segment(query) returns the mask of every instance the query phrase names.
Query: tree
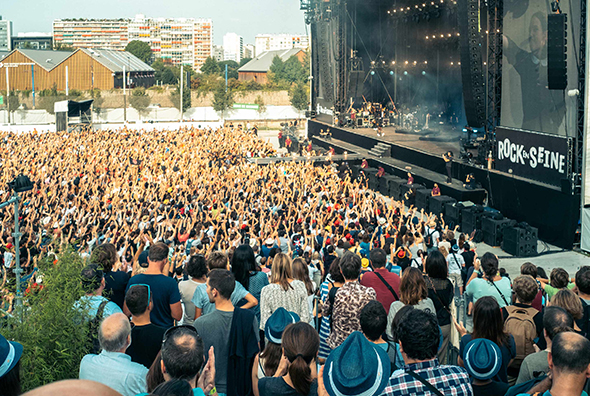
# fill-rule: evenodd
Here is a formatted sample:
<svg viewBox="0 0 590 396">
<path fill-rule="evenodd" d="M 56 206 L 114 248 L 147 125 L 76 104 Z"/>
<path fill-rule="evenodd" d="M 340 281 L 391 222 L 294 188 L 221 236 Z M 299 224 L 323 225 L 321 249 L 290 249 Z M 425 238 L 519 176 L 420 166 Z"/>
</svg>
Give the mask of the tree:
<svg viewBox="0 0 590 396">
<path fill-rule="evenodd" d="M 137 110 L 140 116 L 147 114 L 147 109 L 151 102 L 151 98 L 146 91 L 144 87 L 139 87 L 134 89 L 133 89 L 132 93 L 129 99 L 130 100 L 130 104 L 133 108 Z"/>
<path fill-rule="evenodd" d="M 83 294 L 80 273 L 84 263 L 79 255 L 70 249 L 58 254 L 55 266 L 53 256 L 49 255 L 38 263 L 39 273 L 43 275 L 42 287 L 33 284 L 24 291 L 24 309 L 22 321 L 12 318 L 3 318 L 2 334 L 9 340 L 15 340 L 22 344 L 24 348 L 21 364 L 21 384 L 24 392 L 49 383 L 65 379 L 77 378 L 81 359 L 90 350 L 89 333 L 89 326 L 82 320 L 88 307 L 81 307 L 81 311 L 73 308 L 75 303 Z"/>
<path fill-rule="evenodd" d="M 75 50 L 76 49 L 71 46 L 68 46 L 61 43 L 58 43 L 54 45 L 54 50 L 59 51 L 65 51 L 74 52 Z"/>
<path fill-rule="evenodd" d="M 67 96 L 63 93 L 58 92 L 56 83 L 54 83 L 51 89 L 46 89 L 39 92 L 40 99 L 38 108 L 46 110 L 49 114 L 54 114 L 54 106 L 55 102 L 66 100 Z"/>
<path fill-rule="evenodd" d="M 255 105 L 256 103 L 259 107 L 257 111 L 260 117 L 265 113 L 267 109 L 263 99 L 261 95 L 258 95 L 254 102 Z"/>
<path fill-rule="evenodd" d="M 91 89 L 90 94 L 91 98 L 94 99 L 93 106 L 94 111 L 99 116 L 102 110 L 102 106 L 104 102 L 104 98 L 101 96 L 101 92 L 100 89 L 96 88 L 92 90 Z"/>
<path fill-rule="evenodd" d="M 137 40 L 131 40 L 125 48 L 125 51 L 129 52 L 144 62 L 150 64 L 152 57 L 152 53 L 150 45 L 146 42 L 141 41 Z"/>
<path fill-rule="evenodd" d="M 225 112 L 233 107 L 234 99 L 234 93 L 229 87 L 226 92 L 225 83 L 219 82 L 214 92 L 213 107 L 215 111 L 222 113 L 222 118 Z"/>
<path fill-rule="evenodd" d="M 242 67 L 243 66 L 252 60 L 252 58 L 242 58 L 242 59 L 239 64 L 239 67 Z"/>
<path fill-rule="evenodd" d="M 291 56 L 284 64 L 284 73 L 282 77 L 286 80 L 289 84 L 302 82 L 301 80 L 303 75 L 305 75 L 303 68 L 303 66 L 299 60 L 296 56 Z"/>
<path fill-rule="evenodd" d="M 204 63 L 201 67 L 201 73 L 208 75 L 215 74 L 219 74 L 221 70 L 219 64 L 214 58 L 210 57 L 206 59 Z"/>
<path fill-rule="evenodd" d="M 224 77 L 225 79 L 225 65 L 229 66 L 228 67 L 228 79 L 233 78 L 238 79 L 238 72 L 239 64 L 236 62 L 232 60 L 228 60 L 228 61 L 219 62 L 218 64 L 220 68 L 220 72 L 223 78 Z"/>
<path fill-rule="evenodd" d="M 186 112 L 191 106 L 191 96 L 190 89 L 184 86 L 183 91 L 183 101 L 182 105 L 183 108 L 182 113 Z M 176 90 L 171 93 L 170 98 L 173 104 L 176 109 L 180 110 L 180 86 L 177 86 Z"/>
<path fill-rule="evenodd" d="M 301 83 L 297 83 L 292 86 L 289 92 L 290 101 L 292 106 L 299 111 L 304 111 L 308 109 L 308 103 L 309 105 L 308 99 L 307 90 L 305 85 Z"/>
<path fill-rule="evenodd" d="M 9 112 L 9 118 L 11 114 L 14 121 L 14 114 L 18 109 L 20 105 L 20 101 L 19 99 L 18 92 L 12 91 L 11 91 L 9 96 L 7 98 L 7 104 Z"/>
<path fill-rule="evenodd" d="M 277 82 L 285 79 L 285 65 L 281 58 L 277 55 L 273 58 L 270 68 L 269 69 L 269 70 L 273 75 Z"/>
</svg>

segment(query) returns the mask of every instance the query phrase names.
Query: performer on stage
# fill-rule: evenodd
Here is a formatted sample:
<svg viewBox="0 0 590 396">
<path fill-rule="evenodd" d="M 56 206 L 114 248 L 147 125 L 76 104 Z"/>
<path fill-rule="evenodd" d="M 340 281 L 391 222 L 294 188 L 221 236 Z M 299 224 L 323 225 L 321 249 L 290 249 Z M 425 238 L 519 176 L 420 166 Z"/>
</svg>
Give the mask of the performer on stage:
<svg viewBox="0 0 590 396">
<path fill-rule="evenodd" d="M 407 174 L 408 177 L 407 184 L 410 185 L 414 184 L 414 180 L 413 176 L 409 171 Z"/>
<path fill-rule="evenodd" d="M 435 183 L 433 188 L 431 192 L 431 196 L 440 196 L 441 194 L 440 188 L 439 187 L 437 183 Z"/>
<path fill-rule="evenodd" d="M 445 162 L 446 169 L 447 175 L 447 183 L 451 184 L 452 180 L 452 167 L 453 155 L 452 151 L 448 151 L 447 153 L 443 154 L 443 158 Z"/>
<path fill-rule="evenodd" d="M 380 178 L 384 176 L 385 172 L 384 168 L 381 165 L 378 169 L 378 171 L 376 175 L 377 178 Z"/>
<path fill-rule="evenodd" d="M 365 169 L 369 167 L 368 162 L 365 157 L 364 159 L 363 157 L 361 164 L 361 169 Z"/>
</svg>

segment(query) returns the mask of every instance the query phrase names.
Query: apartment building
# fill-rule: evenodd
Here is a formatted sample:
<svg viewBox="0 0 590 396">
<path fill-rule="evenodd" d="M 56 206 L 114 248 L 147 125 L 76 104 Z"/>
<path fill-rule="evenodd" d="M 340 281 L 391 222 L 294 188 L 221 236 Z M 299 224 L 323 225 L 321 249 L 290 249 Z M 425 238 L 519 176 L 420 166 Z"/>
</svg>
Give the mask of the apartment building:
<svg viewBox="0 0 590 396">
<path fill-rule="evenodd" d="M 268 51 L 288 50 L 296 48 L 306 50 L 309 45 L 309 36 L 293 34 L 262 34 L 255 37 L 255 56 L 257 57 L 261 54 Z"/>
<path fill-rule="evenodd" d="M 75 48 L 93 48 L 115 50 L 124 50 L 129 41 L 128 27 L 129 23 L 129 19 L 119 18 L 121 19 L 57 19 L 53 21 L 53 25 L 52 34 L 55 47 L 68 46 Z"/>
</svg>

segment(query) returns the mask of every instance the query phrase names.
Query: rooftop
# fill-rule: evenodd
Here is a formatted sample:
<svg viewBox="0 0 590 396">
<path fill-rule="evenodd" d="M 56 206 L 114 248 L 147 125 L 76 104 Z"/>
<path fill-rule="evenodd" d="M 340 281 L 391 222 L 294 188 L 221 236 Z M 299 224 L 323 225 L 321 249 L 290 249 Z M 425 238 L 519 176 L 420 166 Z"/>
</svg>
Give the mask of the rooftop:
<svg viewBox="0 0 590 396">
<path fill-rule="evenodd" d="M 295 47 L 294 49 L 282 50 L 269 51 L 261 53 L 259 56 L 253 59 L 242 67 L 237 70 L 240 72 L 266 72 L 269 70 L 273 60 L 275 56 L 279 56 L 283 61 L 287 61 L 290 57 L 297 54 L 303 50 Z"/>
</svg>

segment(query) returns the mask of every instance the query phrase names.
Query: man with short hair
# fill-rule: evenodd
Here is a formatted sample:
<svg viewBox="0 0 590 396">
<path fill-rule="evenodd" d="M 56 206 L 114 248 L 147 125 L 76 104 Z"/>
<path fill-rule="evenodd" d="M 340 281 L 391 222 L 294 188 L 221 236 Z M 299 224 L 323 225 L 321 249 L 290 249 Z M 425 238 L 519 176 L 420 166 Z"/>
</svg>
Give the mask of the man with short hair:
<svg viewBox="0 0 590 396">
<path fill-rule="evenodd" d="M 407 312 L 399 323 L 397 333 L 399 338 L 401 352 L 406 364 L 404 370 L 398 370 L 393 373 L 387 385 L 381 395 L 388 396 L 420 395 L 427 396 L 437 396 L 430 386 L 442 393 L 455 396 L 469 396 L 473 395 L 470 379 L 465 369 L 457 366 L 440 365 L 436 357 L 440 340 L 439 326 L 435 315 L 426 311 L 415 309 Z"/>
<path fill-rule="evenodd" d="M 192 325 L 195 317 L 196 308 L 192 301 L 197 287 L 206 283 L 206 276 L 208 272 L 204 255 L 197 255 L 191 256 L 186 266 L 187 271 L 189 276 L 188 280 L 181 281 L 178 285 L 183 306 L 184 306 L 182 324 L 188 325 Z"/>
<path fill-rule="evenodd" d="M 385 332 L 387 325 L 387 313 L 379 300 L 374 300 L 367 303 L 360 313 L 360 323 L 362 332 L 368 340 L 386 352 L 389 357 L 391 365 L 391 372 L 386 375 L 390 375 L 396 370 L 404 367 L 404 362 L 398 344 L 391 341 L 385 341 L 382 337 Z"/>
<path fill-rule="evenodd" d="M 547 357 L 551 350 L 552 345 L 552 341 L 557 334 L 567 331 L 573 331 L 574 323 L 573 319 L 569 313 L 560 307 L 554 306 L 549 306 L 544 311 L 543 318 L 544 336 L 547 345 L 546 349 L 527 356 L 522 363 L 516 384 L 518 384 L 526 382 L 538 376 L 539 373 L 547 374 L 549 371 L 549 366 Z"/>
<path fill-rule="evenodd" d="M 131 356 L 124 354 L 131 342 L 131 328 L 128 318 L 122 313 L 116 313 L 104 319 L 100 326 L 98 336 L 102 350 L 99 355 L 91 354 L 84 356 L 81 362 L 79 372 L 79 379 L 93 380 L 108 386 L 125 396 L 133 396 L 147 391 L 146 376 L 149 370 L 142 365 L 131 361 Z"/>
<path fill-rule="evenodd" d="M 152 294 L 153 306 L 150 317 L 152 323 L 161 327 L 168 328 L 173 326 L 175 320 L 178 321 L 182 318 L 182 312 L 181 299 L 177 283 L 175 280 L 163 274 L 164 267 L 168 259 L 169 249 L 165 243 L 158 242 L 150 246 L 148 254 L 148 269 L 142 274 L 135 275 L 131 278 L 127 287 L 127 292 L 133 284 L 144 284 L 149 286 Z M 131 315 L 127 306 L 125 305 L 124 310 L 127 315 Z"/>
<path fill-rule="evenodd" d="M 195 309 L 194 320 L 200 317 L 209 314 L 215 310 L 215 304 L 210 299 L 207 292 L 207 287 L 206 283 L 196 286 L 192 299 Z M 241 283 L 236 282 L 235 287 L 231 295 L 230 301 L 235 307 L 244 298 L 247 302 L 240 308 L 248 309 L 258 305 L 258 300 L 243 287 Z M 209 271 L 216 269 L 230 270 L 230 268 L 228 256 L 225 253 L 218 251 L 211 253 L 207 259 L 207 264 Z"/>
<path fill-rule="evenodd" d="M 215 358 L 213 347 L 208 350 L 209 359 L 207 364 L 199 377 L 204 360 L 203 342 L 195 330 L 196 329 L 186 326 L 179 326 L 169 330 L 168 335 L 162 343 L 161 354 L 161 370 L 165 380 L 168 381 L 172 379 L 186 380 L 191 385 L 195 396 L 216 395 L 216 392 L 210 393 L 215 387 L 214 378 L 215 374 L 214 370 Z"/>
<path fill-rule="evenodd" d="M 75 303 L 74 308 L 88 307 L 87 315 L 89 320 L 98 316 L 99 314 L 99 321 L 113 314 L 122 312 L 118 305 L 110 301 L 102 295 L 105 285 L 104 273 L 97 264 L 89 264 L 81 272 L 82 286 L 86 294 L 83 296 Z"/>
<path fill-rule="evenodd" d="M 237 283 L 232 273 L 225 269 L 213 269 L 208 275 L 206 286 L 206 291 L 210 302 L 214 304 L 215 308 L 212 312 L 195 319 L 194 326 L 202 339 L 206 350 L 214 346 L 215 356 L 215 382 L 218 392 L 224 394 L 228 393 L 228 385 L 234 385 L 237 379 L 231 376 L 232 381 L 228 381 L 229 375 L 231 348 L 230 342 L 238 340 L 235 331 L 243 332 L 239 339 L 244 339 L 254 331 L 254 340 L 258 341 L 258 324 L 255 316 L 251 311 L 233 307 L 231 296 Z M 245 322 L 240 324 L 236 323 L 236 318 Z M 232 339 L 232 331 L 234 336 Z"/>
<path fill-rule="evenodd" d="M 540 347 L 544 347 L 545 343 L 543 337 L 543 314 L 531 306 L 539 288 L 536 282 L 531 276 L 523 275 L 514 279 L 512 287 L 513 288 L 514 304 L 502 308 L 502 313 L 504 321 L 504 328 L 506 332 L 514 335 L 516 347 L 516 356 L 508 368 L 508 375 L 515 378 L 518 377 L 520 366 L 525 357 L 535 352 L 534 346 L 537 342 Z"/>
<path fill-rule="evenodd" d="M 544 396 L 589 396 L 583 390 L 588 378 L 590 378 L 590 341 L 584 337 L 573 332 L 563 332 L 556 335 L 552 341 L 551 352 L 547 355 L 548 363 L 552 376 L 548 378 L 536 385 L 525 394 L 521 394 L 518 396 L 527 396 L 538 392 Z"/>
<path fill-rule="evenodd" d="M 131 333 L 132 343 L 125 353 L 130 356 L 133 362 L 139 363 L 148 368 L 152 365 L 160 349 L 163 337 L 166 329 L 151 323 L 150 314 L 153 308 L 153 303 L 151 293 L 149 286 L 140 284 L 131 286 L 126 294 L 125 301 L 127 307 L 131 313 L 132 317 L 133 328 Z"/>
<path fill-rule="evenodd" d="M 399 295 L 400 277 L 396 274 L 389 271 L 385 268 L 387 261 L 387 256 L 384 250 L 380 248 L 371 249 L 370 256 L 370 261 L 373 267 L 373 272 L 366 272 L 361 279 L 361 285 L 368 287 L 373 288 L 376 294 L 376 299 L 382 304 L 384 309 L 388 313 L 392 303 L 399 300 Z"/>
<path fill-rule="evenodd" d="M 361 257 L 350 252 L 345 252 L 343 256 L 340 260 L 340 269 L 345 281 L 344 285 L 337 290 L 332 307 L 329 299 L 327 300 L 323 310 L 324 315 L 331 316 L 332 327 L 327 343 L 331 349 L 337 348 L 353 331 L 361 331 L 359 316 L 362 309 L 368 302 L 376 299 L 376 295 L 375 290 L 369 287 L 362 286 L 358 280 L 361 270 Z"/>
<path fill-rule="evenodd" d="M 530 275 L 536 282 L 538 287 L 538 291 L 536 296 L 531 305 L 536 309 L 541 312 L 543 308 L 543 289 L 540 282 L 537 279 L 538 275 L 537 268 L 533 263 L 528 262 L 521 265 L 520 271 L 521 275 Z"/>
</svg>

